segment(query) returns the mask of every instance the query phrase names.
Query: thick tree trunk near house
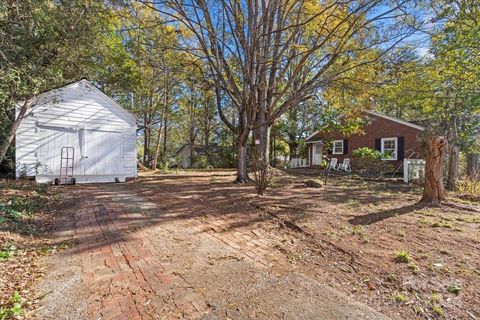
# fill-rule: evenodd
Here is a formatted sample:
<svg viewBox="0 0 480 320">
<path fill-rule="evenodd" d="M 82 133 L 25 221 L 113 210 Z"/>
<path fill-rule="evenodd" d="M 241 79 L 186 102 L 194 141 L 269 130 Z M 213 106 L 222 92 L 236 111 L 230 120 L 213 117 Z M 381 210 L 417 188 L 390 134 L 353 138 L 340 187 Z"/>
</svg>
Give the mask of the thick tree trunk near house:
<svg viewBox="0 0 480 320">
<path fill-rule="evenodd" d="M 247 153 L 247 145 L 245 144 L 243 145 L 239 145 L 237 148 L 237 176 L 234 182 L 239 184 L 246 183 L 251 181 L 248 175 L 247 164 L 248 160 Z"/>
<path fill-rule="evenodd" d="M 247 144 L 248 140 L 249 130 L 245 130 L 238 136 L 237 143 L 237 176 L 234 182 L 240 184 L 247 183 L 251 181 L 250 177 L 248 175 L 248 149 Z"/>
<path fill-rule="evenodd" d="M 425 173 L 425 181 L 423 195 L 421 199 L 421 202 L 437 205 L 441 203 L 445 198 L 445 192 L 443 182 L 443 162 L 444 154 L 447 142 L 444 137 L 433 137 L 424 142 L 426 164 Z"/>
<path fill-rule="evenodd" d="M 4 160 L 8 150 L 13 141 L 15 137 L 16 132 L 20 126 L 21 122 L 25 116 L 31 105 L 33 98 L 30 97 L 25 100 L 19 112 L 14 121 L 10 127 L 8 134 L 4 142 L 1 144 L 0 149 L 0 164 Z"/>
<path fill-rule="evenodd" d="M 271 129 L 270 127 L 266 125 L 258 128 L 254 130 L 254 135 L 253 135 L 255 147 L 254 150 L 256 154 L 267 162 L 269 162 L 270 154 L 270 133 Z"/>
<path fill-rule="evenodd" d="M 253 130 L 254 147 L 254 151 L 258 155 L 268 163 L 269 163 L 269 159 L 270 135 L 271 127 L 266 124 Z M 261 110 L 257 114 L 256 124 L 266 123 L 266 112 Z"/>
<path fill-rule="evenodd" d="M 480 180 L 480 153 L 476 153 L 474 154 L 468 154 L 467 157 L 467 177 L 472 180 Z"/>
<path fill-rule="evenodd" d="M 298 152 L 298 142 L 296 141 L 292 141 L 288 144 L 289 148 L 289 160 L 292 160 L 293 158 L 297 158 Z"/>
<path fill-rule="evenodd" d="M 459 167 L 460 153 L 460 149 L 458 146 L 451 144 L 448 149 L 449 149 L 448 164 L 447 189 L 452 191 L 456 190 L 458 178 L 459 178 Z"/>
</svg>

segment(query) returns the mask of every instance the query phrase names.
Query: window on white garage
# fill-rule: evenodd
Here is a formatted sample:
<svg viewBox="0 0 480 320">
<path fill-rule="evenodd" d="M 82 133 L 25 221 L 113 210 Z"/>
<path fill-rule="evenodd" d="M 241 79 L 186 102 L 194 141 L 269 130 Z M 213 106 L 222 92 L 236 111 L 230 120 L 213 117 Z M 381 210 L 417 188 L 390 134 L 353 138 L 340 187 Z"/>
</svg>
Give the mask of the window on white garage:
<svg viewBox="0 0 480 320">
<path fill-rule="evenodd" d="M 382 159 L 385 160 L 397 160 L 398 150 L 398 140 L 397 136 L 392 138 L 382 138 L 381 141 L 381 151 L 383 155 Z"/>
<path fill-rule="evenodd" d="M 333 152 L 331 153 L 336 154 L 343 154 L 344 148 L 344 141 L 342 140 L 334 140 L 333 143 L 332 148 Z"/>
</svg>

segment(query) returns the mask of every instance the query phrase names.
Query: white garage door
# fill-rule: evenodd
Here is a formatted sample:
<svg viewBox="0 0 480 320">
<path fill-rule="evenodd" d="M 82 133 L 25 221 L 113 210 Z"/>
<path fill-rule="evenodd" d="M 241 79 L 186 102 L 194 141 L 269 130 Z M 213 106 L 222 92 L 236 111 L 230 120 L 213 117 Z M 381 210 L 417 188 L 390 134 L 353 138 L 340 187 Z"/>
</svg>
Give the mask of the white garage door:
<svg viewBox="0 0 480 320">
<path fill-rule="evenodd" d="M 123 171 L 123 143 L 122 132 L 113 132 L 89 130 L 85 130 L 85 150 L 83 156 L 89 158 L 86 158 L 82 166 L 86 175 L 108 175 L 121 174 Z"/>
<path fill-rule="evenodd" d="M 123 165 L 124 161 L 123 156 L 123 143 L 122 132 L 103 131 L 95 130 L 81 130 L 75 131 L 70 129 L 60 128 L 44 128 L 40 130 L 40 144 L 38 150 L 39 170 L 39 174 L 48 175 L 59 175 L 60 171 L 61 147 L 73 147 L 75 152 L 74 161 L 74 176 L 85 175 L 93 176 L 98 175 L 122 175 L 124 170 Z"/>
</svg>

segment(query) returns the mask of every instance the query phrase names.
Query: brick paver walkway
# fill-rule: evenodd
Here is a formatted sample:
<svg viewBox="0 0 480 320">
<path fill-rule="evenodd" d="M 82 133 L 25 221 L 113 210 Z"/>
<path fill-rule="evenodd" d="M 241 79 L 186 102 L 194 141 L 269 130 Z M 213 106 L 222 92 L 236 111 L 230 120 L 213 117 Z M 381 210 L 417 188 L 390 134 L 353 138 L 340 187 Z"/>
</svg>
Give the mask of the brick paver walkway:
<svg viewBox="0 0 480 320">
<path fill-rule="evenodd" d="M 328 303 L 335 303 L 336 298 L 345 309 L 339 318 L 346 319 L 345 315 L 353 315 L 352 319 L 368 319 L 382 317 L 364 306 L 348 306 L 344 297 L 337 297 L 319 284 L 302 276 L 279 278 L 291 271 L 285 257 L 275 246 L 283 240 L 282 235 L 257 227 L 266 217 L 257 216 L 256 220 L 239 219 L 237 215 L 222 211 L 222 205 L 235 200 L 227 197 L 213 201 L 209 178 L 200 179 L 187 177 L 182 180 L 175 178 L 152 182 L 88 186 L 80 186 L 72 190 L 75 206 L 73 233 L 75 245 L 67 254 L 77 257 L 81 265 L 83 291 L 86 301 L 88 319 L 211 319 L 276 318 L 294 319 L 299 318 L 297 308 L 325 318 L 331 313 Z M 290 288 L 292 282 L 296 285 L 305 289 Z M 296 291 L 298 301 L 289 296 Z M 318 291 L 326 297 L 320 300 Z M 278 305 L 268 306 L 279 299 Z M 306 312 L 305 319 L 313 318 Z"/>
</svg>

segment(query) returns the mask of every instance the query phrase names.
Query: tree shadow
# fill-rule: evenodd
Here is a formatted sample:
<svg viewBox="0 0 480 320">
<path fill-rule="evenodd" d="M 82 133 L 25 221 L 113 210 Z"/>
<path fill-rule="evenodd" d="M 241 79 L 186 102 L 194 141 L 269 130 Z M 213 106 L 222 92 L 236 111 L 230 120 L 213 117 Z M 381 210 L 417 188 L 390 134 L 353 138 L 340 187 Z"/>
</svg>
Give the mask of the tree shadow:
<svg viewBox="0 0 480 320">
<path fill-rule="evenodd" d="M 416 203 L 402 207 L 374 212 L 364 215 L 355 217 L 349 220 L 349 223 L 353 225 L 369 225 L 391 218 L 401 215 L 410 213 L 416 210 L 421 209 L 426 207 L 426 205 L 419 203 Z"/>
</svg>

